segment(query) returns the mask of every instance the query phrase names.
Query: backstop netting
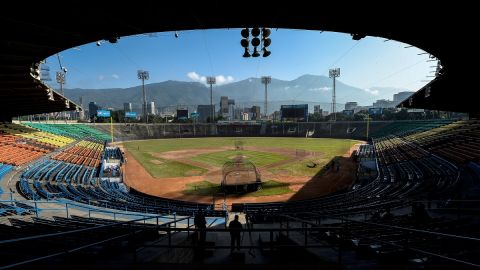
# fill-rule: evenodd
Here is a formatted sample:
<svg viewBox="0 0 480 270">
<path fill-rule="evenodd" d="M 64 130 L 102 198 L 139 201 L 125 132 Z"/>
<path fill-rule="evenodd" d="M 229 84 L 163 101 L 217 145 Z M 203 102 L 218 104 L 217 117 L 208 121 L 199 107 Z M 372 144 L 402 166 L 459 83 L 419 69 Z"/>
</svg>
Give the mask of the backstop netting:
<svg viewBox="0 0 480 270">
<path fill-rule="evenodd" d="M 236 192 L 242 192 L 255 191 L 261 188 L 261 176 L 258 170 L 255 165 L 251 162 L 245 159 L 240 155 L 236 157 L 235 156 L 234 160 L 225 162 L 222 168 L 222 181 L 221 185 L 223 190 L 227 192 L 231 191 Z"/>
</svg>

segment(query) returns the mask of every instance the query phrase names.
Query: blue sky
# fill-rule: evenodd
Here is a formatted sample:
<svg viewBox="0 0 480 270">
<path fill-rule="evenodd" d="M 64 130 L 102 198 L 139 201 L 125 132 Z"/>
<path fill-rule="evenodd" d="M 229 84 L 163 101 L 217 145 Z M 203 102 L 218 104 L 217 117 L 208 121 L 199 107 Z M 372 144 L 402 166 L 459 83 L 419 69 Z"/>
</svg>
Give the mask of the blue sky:
<svg viewBox="0 0 480 270">
<path fill-rule="evenodd" d="M 140 84 L 136 74 L 140 68 L 150 71 L 150 83 L 172 80 L 189 81 L 200 80 L 205 76 L 218 76 L 217 81 L 225 83 L 266 75 L 285 80 L 291 80 L 305 74 L 328 75 L 328 68 L 341 67 L 341 76 L 339 80 L 347 84 L 365 89 L 376 87 L 393 87 L 402 89 L 417 90 L 426 83 L 427 77 L 434 68 L 435 62 L 427 62 L 428 56 L 419 49 L 400 42 L 373 37 L 367 37 L 359 41 L 352 40 L 350 34 L 300 30 L 272 29 L 270 49 L 272 53 L 268 58 L 242 58 L 243 50 L 240 44 L 240 29 L 220 29 L 212 30 L 180 31 L 177 39 L 173 32 L 157 33 L 151 36 L 141 35 L 120 38 L 117 44 L 104 43 L 100 46 L 92 43 L 70 49 L 60 53 L 62 65 L 67 68 L 67 88 L 124 88 Z M 56 56 L 47 58 L 47 63 L 50 67 L 52 80 L 59 66 Z M 51 82 L 53 88 L 58 88 L 57 83 Z M 379 94 L 372 90 L 371 95 Z"/>
</svg>

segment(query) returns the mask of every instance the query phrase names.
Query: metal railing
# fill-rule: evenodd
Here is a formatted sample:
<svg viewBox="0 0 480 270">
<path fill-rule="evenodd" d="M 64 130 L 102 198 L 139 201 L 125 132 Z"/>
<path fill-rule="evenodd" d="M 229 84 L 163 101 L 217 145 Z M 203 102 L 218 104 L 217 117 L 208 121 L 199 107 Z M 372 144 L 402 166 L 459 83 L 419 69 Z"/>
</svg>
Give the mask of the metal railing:
<svg viewBox="0 0 480 270">
<path fill-rule="evenodd" d="M 433 252 L 417 248 L 409 245 L 409 240 L 415 235 L 431 236 L 435 238 L 445 238 L 462 241 L 467 241 L 475 243 L 480 247 L 480 238 L 445 233 L 404 227 L 393 225 L 371 222 L 355 220 L 341 217 L 319 215 L 317 214 L 311 214 L 318 218 L 328 218 L 332 220 L 337 220 L 341 221 L 343 225 L 340 229 L 340 235 L 345 235 L 350 234 L 356 238 L 365 239 L 376 242 L 399 248 L 405 251 L 411 251 L 457 263 L 468 266 L 480 268 L 480 264 L 458 259 Z M 402 244 L 394 243 L 390 241 L 383 240 L 376 237 L 371 237 L 360 234 L 353 233 L 348 226 L 353 223 L 368 225 L 370 230 L 373 227 L 390 230 L 398 231 L 402 233 L 403 239 Z M 286 215 L 280 215 L 287 219 L 287 228 L 290 226 L 288 220 L 300 222 L 302 226 L 309 225 L 313 227 L 318 227 L 319 225 L 309 220 L 302 219 Z"/>
<path fill-rule="evenodd" d="M 138 224 L 140 222 L 152 219 L 156 220 L 156 228 L 160 229 L 161 227 L 171 228 L 173 223 L 173 229 L 177 228 L 177 223 L 186 220 L 189 226 L 190 216 L 182 218 L 169 222 L 161 224 L 158 220 L 164 216 L 155 216 L 120 222 L 116 222 L 112 224 L 105 224 L 87 228 L 75 229 L 70 231 L 44 234 L 38 235 L 5 240 L 0 241 L 0 248 L 3 249 L 3 246 L 10 245 L 27 244 L 38 240 L 64 239 L 74 236 L 80 236 L 84 233 L 103 233 L 108 230 L 118 227 L 124 227 L 127 225 L 128 233 L 119 232 L 122 234 L 109 237 L 106 239 L 98 240 L 91 243 L 73 247 L 64 247 L 67 246 L 64 242 L 62 247 L 59 247 L 60 251 L 55 252 L 45 255 L 2 266 L 0 266 L 0 269 L 6 269 L 40 261 L 80 251 L 90 247 L 97 246 L 109 242 L 128 237 L 132 237 L 135 241 L 135 235 L 143 231 L 152 228 L 141 227 L 142 223 Z M 50 245 L 56 241 L 46 242 Z M 136 258 L 136 250 L 135 252 L 134 256 Z"/>
</svg>

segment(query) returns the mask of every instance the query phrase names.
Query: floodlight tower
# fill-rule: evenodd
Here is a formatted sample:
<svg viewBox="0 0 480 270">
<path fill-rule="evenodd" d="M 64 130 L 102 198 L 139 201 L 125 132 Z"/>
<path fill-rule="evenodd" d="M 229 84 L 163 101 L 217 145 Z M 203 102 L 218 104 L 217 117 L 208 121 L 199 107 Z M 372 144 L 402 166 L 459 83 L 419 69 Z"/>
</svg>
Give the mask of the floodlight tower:
<svg viewBox="0 0 480 270">
<path fill-rule="evenodd" d="M 139 70 L 138 69 L 137 74 L 138 79 L 142 80 L 142 84 L 143 100 L 143 113 L 145 118 L 145 122 L 148 123 L 148 118 L 147 105 L 145 88 L 144 81 L 149 79 L 149 72 L 144 70 Z"/>
<path fill-rule="evenodd" d="M 206 79 L 208 84 L 210 85 L 210 96 L 211 114 L 211 119 L 210 117 L 212 124 L 214 121 L 214 115 L 213 98 L 213 93 L 212 95 L 213 89 L 213 84 L 216 84 L 216 78 L 214 77 L 207 77 Z"/>
<path fill-rule="evenodd" d="M 267 85 L 271 83 L 271 77 L 269 76 L 262 76 L 261 79 L 262 84 L 266 85 L 265 86 L 265 92 L 264 109 L 264 115 L 267 120 L 268 118 L 267 101 Z"/>
<path fill-rule="evenodd" d="M 56 81 L 60 86 L 60 91 L 63 97 L 65 97 L 64 92 L 63 84 L 64 85 L 66 81 L 65 75 L 66 75 L 63 69 L 61 70 L 63 71 L 57 71 L 56 74 Z M 66 119 L 66 115 L 63 111 L 61 114 L 64 119 Z"/>
<path fill-rule="evenodd" d="M 332 102 L 332 119 L 330 120 L 336 121 L 336 90 L 335 86 L 336 78 L 339 77 L 340 77 L 340 68 L 336 68 L 334 69 L 330 69 L 329 72 L 329 77 L 332 78 L 333 78 L 333 83 Z"/>
</svg>

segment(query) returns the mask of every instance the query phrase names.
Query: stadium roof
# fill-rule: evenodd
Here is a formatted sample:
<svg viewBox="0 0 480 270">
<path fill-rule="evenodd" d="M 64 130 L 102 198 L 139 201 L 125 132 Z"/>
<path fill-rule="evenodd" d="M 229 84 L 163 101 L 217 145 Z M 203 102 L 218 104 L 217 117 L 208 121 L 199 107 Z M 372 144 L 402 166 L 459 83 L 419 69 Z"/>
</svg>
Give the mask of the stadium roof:
<svg viewBox="0 0 480 270">
<path fill-rule="evenodd" d="M 430 96 L 425 96 L 424 89 L 414 95 L 412 99 L 401 103 L 405 107 L 411 107 L 468 112 L 478 112 L 473 91 L 460 87 L 465 74 L 461 62 L 470 58 L 473 44 L 465 41 L 465 33 L 473 24 L 475 9 L 459 5 L 444 8 L 439 4 L 423 7 L 403 1 L 378 4 L 374 3 L 321 3 L 321 9 L 317 2 L 297 0 L 293 3 L 239 2 L 229 4 L 224 1 L 199 1 L 192 3 L 186 3 L 179 1 L 167 3 L 163 1 L 121 4 L 83 2 L 77 5 L 58 4 L 56 8 L 40 2 L 28 11 L 24 2 L 12 3 L 0 12 L 0 117 L 67 110 L 65 99 L 58 94 L 54 94 L 55 101 L 49 101 L 46 88 L 35 76 L 35 64 L 54 54 L 73 47 L 104 39 L 114 41 L 117 37 L 142 33 L 196 29 L 262 27 L 304 29 L 351 33 L 358 37 L 366 35 L 401 41 L 420 48 L 440 59 L 443 66 L 441 78 L 430 84 Z M 78 106 L 69 101 L 70 111 Z M 239 33 L 239 51 L 241 51 Z M 344 11 L 347 7 L 351 12 Z"/>
</svg>

